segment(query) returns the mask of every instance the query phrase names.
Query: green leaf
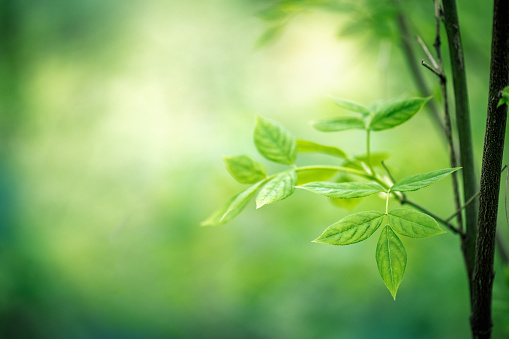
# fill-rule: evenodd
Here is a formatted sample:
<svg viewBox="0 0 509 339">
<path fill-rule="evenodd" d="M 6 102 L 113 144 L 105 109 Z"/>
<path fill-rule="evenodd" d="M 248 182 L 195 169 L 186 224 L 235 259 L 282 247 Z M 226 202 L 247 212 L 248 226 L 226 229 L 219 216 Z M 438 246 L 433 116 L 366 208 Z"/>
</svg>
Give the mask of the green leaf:
<svg viewBox="0 0 509 339">
<path fill-rule="evenodd" d="M 234 179 L 241 183 L 247 183 L 245 184 L 255 183 L 266 178 L 267 177 L 264 166 L 257 162 L 248 156 L 244 155 L 240 155 L 238 156 L 224 157 L 225 166 Z"/>
<path fill-rule="evenodd" d="M 445 233 L 439 226 L 435 219 L 428 215 L 414 210 L 401 208 L 403 209 L 397 209 L 391 210 L 388 214 L 388 221 L 393 230 L 402 235 L 413 238 L 423 238 Z"/>
<path fill-rule="evenodd" d="M 325 120 L 312 123 L 313 127 L 319 131 L 328 132 L 334 132 L 347 130 L 352 129 L 365 129 L 365 123 L 362 118 L 354 117 L 342 117 L 329 120 Z"/>
<path fill-rule="evenodd" d="M 397 291 L 404 275 L 407 259 L 406 249 L 401 241 L 387 224 L 382 231 L 379 238 L 376 250 L 376 259 L 379 272 L 381 277 L 395 300 Z"/>
<path fill-rule="evenodd" d="M 347 216 L 330 226 L 323 232 L 321 236 L 314 240 L 314 242 L 335 245 L 346 245 L 356 243 L 364 240 L 370 237 L 378 228 L 381 224 L 385 214 L 377 211 L 367 211 L 365 212 L 361 212 Z"/>
<path fill-rule="evenodd" d="M 261 36 L 259 36 L 255 44 L 257 48 L 263 47 L 269 45 L 273 43 L 279 39 L 284 31 L 284 30 L 286 26 L 286 22 L 275 22 L 264 31 Z"/>
<path fill-rule="evenodd" d="M 267 183 L 260 191 L 257 197 L 256 202 L 256 208 L 259 208 L 267 204 L 282 200 L 286 198 L 291 195 L 294 191 L 297 180 L 297 176 L 295 170 L 289 170 L 279 174 Z"/>
<path fill-rule="evenodd" d="M 395 127 L 407 121 L 417 113 L 431 97 L 426 98 L 413 98 L 398 100 L 394 100 L 380 105 L 375 112 L 369 124 L 369 130 L 376 131 L 381 131 Z"/>
<path fill-rule="evenodd" d="M 333 169 L 322 168 L 313 169 L 301 170 L 297 173 L 297 185 L 302 185 L 310 182 L 319 181 L 326 181 L 330 179 L 339 172 Z"/>
<path fill-rule="evenodd" d="M 304 189 L 317 194 L 323 195 L 330 198 L 359 198 L 368 196 L 377 193 L 386 191 L 383 187 L 378 184 L 373 183 L 351 182 L 340 183 L 324 182 L 312 182 L 296 187 L 299 188 Z"/>
<path fill-rule="evenodd" d="M 232 198 L 220 209 L 214 213 L 207 219 L 200 224 L 203 226 L 215 226 L 225 224 L 239 214 L 245 207 L 249 201 L 253 198 L 255 194 L 258 189 L 265 181 L 260 181 L 243 191 L 237 194 Z"/>
<path fill-rule="evenodd" d="M 362 105 L 352 101 L 338 98 L 336 97 L 331 96 L 332 100 L 333 99 L 337 105 L 349 111 L 360 113 L 366 116 L 371 114 L 370 110 Z"/>
<path fill-rule="evenodd" d="M 508 104 L 509 102 L 509 86 L 508 86 L 504 88 L 502 92 L 501 97 L 497 105 L 497 108 L 504 104 Z"/>
<path fill-rule="evenodd" d="M 442 179 L 448 175 L 460 169 L 461 168 L 449 168 L 410 176 L 403 179 L 395 183 L 390 189 L 392 191 L 401 191 L 399 192 L 408 191 L 414 191 L 428 186 Z"/>
<path fill-rule="evenodd" d="M 262 155 L 269 160 L 280 163 L 287 164 L 293 164 L 297 155 L 297 144 L 293 135 L 277 123 L 262 119 L 261 117 L 257 117 L 257 120 L 254 133 L 254 142 L 256 147 L 260 153 Z"/>
<path fill-rule="evenodd" d="M 341 158 L 346 158 L 346 154 L 340 149 L 335 147 L 322 145 L 320 144 L 305 140 L 297 139 L 297 152 L 304 153 L 308 153 L 313 152 L 318 153 L 322 153 L 334 156 Z"/>
</svg>

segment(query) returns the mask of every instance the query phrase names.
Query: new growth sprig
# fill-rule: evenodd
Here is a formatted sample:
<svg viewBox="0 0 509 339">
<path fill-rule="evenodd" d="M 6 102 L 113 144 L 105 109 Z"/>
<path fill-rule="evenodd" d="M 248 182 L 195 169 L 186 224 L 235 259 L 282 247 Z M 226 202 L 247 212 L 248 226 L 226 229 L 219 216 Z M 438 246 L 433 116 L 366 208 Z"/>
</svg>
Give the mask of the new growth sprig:
<svg viewBox="0 0 509 339">
<path fill-rule="evenodd" d="M 332 119 L 314 122 L 312 127 L 324 132 L 337 132 L 355 129 L 364 130 L 366 134 L 366 155 L 352 158 L 339 148 L 319 144 L 311 141 L 296 139 L 291 133 L 278 123 L 257 117 L 254 133 L 254 143 L 259 153 L 268 160 L 289 166 L 286 170 L 268 176 L 264 166 L 247 155 L 230 156 L 223 159 L 228 171 L 237 182 L 251 185 L 233 197 L 220 209 L 203 222 L 202 226 L 212 226 L 225 224 L 239 214 L 248 203 L 256 196 L 256 208 L 285 199 L 292 195 L 296 188 L 304 190 L 330 198 L 345 201 L 356 200 L 375 194 L 384 193 L 386 198 L 384 211 L 364 211 L 349 215 L 329 226 L 314 242 L 341 246 L 360 242 L 368 238 L 381 228 L 376 250 L 376 260 L 380 276 L 391 293 L 394 299 L 404 274 L 407 261 L 406 249 L 399 237 L 424 238 L 444 233 L 434 218 L 428 214 L 414 209 L 401 208 L 389 210 L 389 198 L 394 197 L 401 202 L 405 202 L 404 192 L 420 190 L 458 170 L 460 168 L 448 168 L 410 176 L 395 182 L 381 177 L 374 168 L 380 164 L 374 161 L 378 157 L 370 151 L 370 134 L 399 126 L 415 115 L 430 98 L 415 98 L 397 99 L 375 105 L 371 109 L 354 102 L 333 97 L 336 104 L 355 115 L 343 116 Z M 339 166 L 319 165 L 298 167 L 295 162 L 298 154 L 307 152 L 323 153 L 339 159 Z M 353 181 L 352 176 L 363 180 Z"/>
</svg>

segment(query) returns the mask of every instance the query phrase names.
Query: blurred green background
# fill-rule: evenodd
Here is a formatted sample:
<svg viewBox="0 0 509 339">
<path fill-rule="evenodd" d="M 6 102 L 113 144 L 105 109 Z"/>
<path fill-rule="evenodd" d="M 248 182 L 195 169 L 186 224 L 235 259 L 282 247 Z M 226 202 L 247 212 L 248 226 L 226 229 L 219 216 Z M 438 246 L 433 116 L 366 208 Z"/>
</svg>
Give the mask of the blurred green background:
<svg viewBox="0 0 509 339">
<path fill-rule="evenodd" d="M 278 28 L 290 18 L 270 10 L 278 1 L 232 0 L 86 0 L 1 0 L 0 12 L 0 338 L 469 338 L 467 286 L 458 239 L 450 233 L 425 240 L 403 239 L 408 251 L 407 270 L 395 303 L 378 275 L 375 258 L 376 236 L 356 245 L 339 248 L 311 243 L 327 226 L 349 213 L 310 193 L 298 191 L 290 199 L 255 210 L 253 202 L 231 223 L 218 227 L 200 227 L 199 223 L 241 188 L 225 171 L 221 156 L 246 153 L 259 160 L 251 138 L 256 113 L 283 124 L 297 137 L 337 146 L 354 155 L 364 153 L 364 135 L 359 130 L 330 135 L 314 131 L 307 122 L 342 113 L 326 95 L 333 94 L 369 105 L 375 101 L 401 95 L 418 95 L 396 38 L 391 1 L 338 1 L 355 5 L 358 12 L 305 6 L 333 1 L 286 1 L 291 18 L 280 32 Z M 448 151 L 425 111 L 403 126 L 373 136 L 373 150 L 391 153 L 388 163 L 396 177 L 448 167 Z M 480 165 L 487 98 L 491 20 L 491 2 L 459 3 L 471 98 L 474 141 Z M 403 3 L 404 14 L 431 48 L 434 37 L 433 3 L 414 0 Z M 453 212 L 449 178 L 410 196 L 443 217 Z M 509 295 L 502 265 L 497 260 L 495 290 L 495 338 L 509 334 Z M 363 200 L 353 211 L 383 208 L 383 200 L 373 197 Z M 331 163 L 325 156 L 299 156 L 298 164 Z M 439 88 L 433 74 L 424 74 L 438 98 Z M 508 229 L 501 208 L 500 228 L 506 241 Z M 265 162 L 271 172 L 280 168 Z M 419 61 L 426 56 L 417 48 Z"/>
</svg>

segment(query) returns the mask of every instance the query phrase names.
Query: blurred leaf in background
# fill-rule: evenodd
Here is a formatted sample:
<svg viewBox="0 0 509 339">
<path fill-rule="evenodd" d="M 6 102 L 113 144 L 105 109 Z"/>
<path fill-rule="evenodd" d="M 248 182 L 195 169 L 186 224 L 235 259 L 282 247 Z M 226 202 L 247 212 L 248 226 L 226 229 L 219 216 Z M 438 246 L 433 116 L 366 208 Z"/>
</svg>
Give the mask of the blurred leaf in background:
<svg viewBox="0 0 509 339">
<path fill-rule="evenodd" d="M 228 225 L 215 228 L 199 228 L 200 221 L 240 188 L 225 170 L 220 157 L 233 154 L 257 154 L 251 139 L 256 114 L 281 122 L 298 137 L 363 155 L 362 135 L 350 130 L 340 137 L 320 134 L 307 121 L 328 119 L 341 110 L 326 97 L 331 93 L 363 104 L 403 93 L 414 95 L 411 78 L 401 66 L 404 62 L 396 47 L 390 55 L 372 36 L 382 35 L 387 43 L 397 46 L 391 7 L 386 1 L 313 1 L 175 0 L 121 1 L 5 0 L 0 3 L 0 311 L 0 338 L 371 338 L 448 338 L 468 335 L 467 289 L 457 244 L 447 235 L 423 243 L 404 238 L 409 264 L 395 304 L 387 295 L 373 259 L 377 239 L 368 239 L 356 248 L 334 248 L 311 243 L 327 225 L 348 214 L 322 198 L 300 190 L 287 200 L 256 210 L 254 204 Z M 447 153 L 426 115 L 417 116 L 403 128 L 373 138 L 374 152 L 391 151 L 389 164 L 398 178 L 447 166 Z M 473 112 L 485 112 L 488 56 L 489 12 L 484 4 L 464 3 L 460 9 L 465 31 L 476 32 L 465 36 Z M 433 3 L 408 1 L 403 8 L 426 41 L 433 39 Z M 451 212 L 448 182 L 441 182 L 428 192 L 415 192 L 415 198 L 442 216 Z M 256 49 L 257 40 L 272 24 L 257 19 L 257 13 L 285 28 L 272 43 Z M 478 153 L 481 148 L 484 113 L 473 114 Z M 371 24 L 361 35 L 337 36 L 337 32 L 365 22 Z M 373 196 L 360 201 L 353 212 L 378 206 L 380 198 Z M 296 160 L 302 165 L 315 160 L 335 161 L 322 155 L 306 154 Z M 258 159 L 270 174 L 281 166 Z M 499 294 L 500 316 L 504 317 L 504 295 Z"/>
</svg>

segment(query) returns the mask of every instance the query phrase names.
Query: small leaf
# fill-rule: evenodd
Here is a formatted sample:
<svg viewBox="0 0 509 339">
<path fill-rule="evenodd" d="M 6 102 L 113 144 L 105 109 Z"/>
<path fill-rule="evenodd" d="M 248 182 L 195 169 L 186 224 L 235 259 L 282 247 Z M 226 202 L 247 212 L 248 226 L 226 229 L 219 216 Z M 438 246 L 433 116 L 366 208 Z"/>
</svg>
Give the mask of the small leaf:
<svg viewBox="0 0 509 339">
<path fill-rule="evenodd" d="M 442 179 L 448 175 L 460 169 L 461 168 L 450 168 L 448 169 L 443 169 L 435 171 L 410 176 L 403 179 L 395 183 L 390 189 L 392 191 L 401 191 L 399 192 L 408 191 L 414 191 L 428 186 Z"/>
<path fill-rule="evenodd" d="M 256 208 L 259 208 L 267 204 L 282 200 L 288 197 L 294 192 L 297 179 L 297 176 L 295 170 L 290 170 L 281 173 L 267 183 L 261 190 L 257 197 L 256 202 Z"/>
<path fill-rule="evenodd" d="M 265 169 L 262 164 L 257 162 L 248 156 L 244 155 L 240 155 L 238 156 L 224 157 L 225 166 L 234 179 L 241 183 L 255 183 L 266 178 L 266 174 Z"/>
<path fill-rule="evenodd" d="M 293 164 L 297 155 L 297 144 L 295 139 L 291 133 L 277 123 L 262 119 L 262 118 L 258 116 L 254 133 L 254 142 L 256 147 L 260 153 L 262 155 L 269 160 L 280 163 L 287 164 Z"/>
<path fill-rule="evenodd" d="M 320 144 L 305 140 L 297 139 L 297 152 L 304 153 L 316 152 L 317 153 L 322 153 L 334 156 L 341 158 L 346 158 L 346 154 L 340 149 L 335 147 L 322 145 Z"/>
<path fill-rule="evenodd" d="M 370 237 L 378 228 L 381 224 L 385 214 L 377 211 L 368 211 L 366 212 L 361 212 L 347 216 L 330 226 L 323 232 L 321 236 L 314 240 L 314 242 L 335 245 L 346 245 L 356 243 L 364 240 Z"/>
<path fill-rule="evenodd" d="M 413 238 L 423 238 L 445 233 L 439 226 L 435 219 L 428 215 L 411 209 L 396 209 L 390 211 L 388 214 L 388 218 L 389 224 L 393 230 L 402 235 Z"/>
<path fill-rule="evenodd" d="M 383 187 L 378 184 L 373 183 L 351 182 L 340 183 L 324 182 L 312 182 L 296 187 L 299 188 L 304 189 L 317 194 L 323 195 L 330 198 L 359 198 L 368 196 L 377 193 L 386 191 Z"/>
<path fill-rule="evenodd" d="M 404 275 L 407 259 L 406 249 L 401 241 L 387 224 L 382 231 L 379 238 L 376 250 L 376 259 L 379 272 L 381 277 L 395 300 L 397 291 Z"/>
<path fill-rule="evenodd" d="M 314 128 L 320 131 L 327 132 L 334 132 L 347 130 L 352 129 L 365 129 L 365 123 L 362 118 L 354 117 L 340 117 L 335 119 L 319 121 L 312 124 Z"/>
<path fill-rule="evenodd" d="M 259 187 L 265 182 L 261 181 L 234 196 L 231 200 L 220 209 L 213 214 L 206 220 L 201 223 L 202 226 L 215 226 L 224 224 L 231 220 L 241 212 L 247 204 L 254 196 Z"/>
<path fill-rule="evenodd" d="M 337 105 L 349 111 L 360 113 L 366 116 L 370 114 L 370 110 L 362 105 L 352 101 L 338 98 L 331 96 L 331 97 L 335 102 Z"/>
<path fill-rule="evenodd" d="M 426 98 L 412 98 L 400 100 L 394 100 L 380 105 L 375 112 L 369 124 L 369 130 L 378 131 L 389 129 L 397 126 L 405 122 L 415 115 L 431 97 Z"/>
</svg>

